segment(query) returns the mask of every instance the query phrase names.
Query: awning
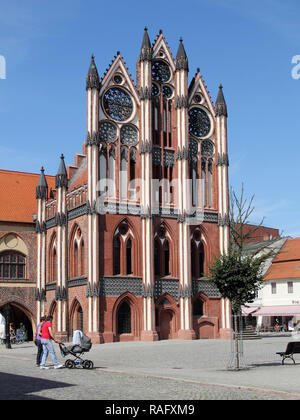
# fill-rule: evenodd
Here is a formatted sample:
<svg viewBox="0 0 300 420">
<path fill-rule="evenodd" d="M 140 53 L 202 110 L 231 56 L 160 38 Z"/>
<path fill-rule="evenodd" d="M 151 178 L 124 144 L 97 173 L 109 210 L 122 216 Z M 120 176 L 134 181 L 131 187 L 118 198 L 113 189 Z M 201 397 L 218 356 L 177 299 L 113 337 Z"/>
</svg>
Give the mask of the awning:
<svg viewBox="0 0 300 420">
<path fill-rule="evenodd" d="M 251 315 L 255 316 L 289 316 L 300 315 L 300 305 L 288 305 L 286 306 L 282 305 L 280 306 L 270 306 L 260 307 L 256 312 Z"/>
<path fill-rule="evenodd" d="M 247 316 L 251 314 L 256 311 L 260 307 L 256 306 L 250 307 L 242 306 L 242 314 L 243 316 Z"/>
</svg>

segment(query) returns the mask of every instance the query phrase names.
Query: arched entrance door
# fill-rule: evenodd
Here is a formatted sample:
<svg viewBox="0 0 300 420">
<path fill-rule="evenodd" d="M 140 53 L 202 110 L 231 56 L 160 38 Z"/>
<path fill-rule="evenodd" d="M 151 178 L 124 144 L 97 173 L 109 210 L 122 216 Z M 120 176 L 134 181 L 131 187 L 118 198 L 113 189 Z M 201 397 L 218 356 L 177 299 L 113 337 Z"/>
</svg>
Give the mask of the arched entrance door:
<svg viewBox="0 0 300 420">
<path fill-rule="evenodd" d="M 129 305 L 125 300 L 120 306 L 118 309 L 117 318 L 117 331 L 118 335 L 125 334 L 130 334 L 131 332 L 131 309 Z"/>
<path fill-rule="evenodd" d="M 22 308 L 22 307 L 14 303 L 10 303 L 9 306 L 9 310 L 7 311 L 1 310 L 3 309 L 2 307 L 0 311 L 4 317 L 7 316 L 9 317 L 9 323 L 11 324 L 15 331 L 20 328 L 24 327 L 25 333 L 25 337 L 24 337 L 26 341 L 33 341 L 33 330 L 32 323 L 30 318 L 30 314 L 26 312 Z"/>
<path fill-rule="evenodd" d="M 173 316 L 173 312 L 167 310 L 160 312 L 160 340 L 164 340 L 172 338 L 172 326 Z"/>
</svg>

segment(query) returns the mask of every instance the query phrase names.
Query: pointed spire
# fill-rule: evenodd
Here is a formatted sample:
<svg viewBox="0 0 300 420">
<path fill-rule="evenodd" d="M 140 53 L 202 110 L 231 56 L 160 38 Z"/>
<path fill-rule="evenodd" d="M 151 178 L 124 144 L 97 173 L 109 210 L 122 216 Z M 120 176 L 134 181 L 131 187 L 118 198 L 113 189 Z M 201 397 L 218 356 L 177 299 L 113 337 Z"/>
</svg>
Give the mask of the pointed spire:
<svg viewBox="0 0 300 420">
<path fill-rule="evenodd" d="M 38 184 L 36 188 L 36 198 L 39 199 L 47 199 L 48 195 L 48 187 L 46 179 L 44 173 L 44 169 L 42 166 L 41 171 L 41 173 Z"/>
<path fill-rule="evenodd" d="M 61 159 L 58 171 L 55 178 L 55 186 L 56 188 L 67 187 L 67 173 L 64 160 L 64 156 L 62 153 L 61 158 Z"/>
<path fill-rule="evenodd" d="M 183 45 L 183 41 L 181 37 L 176 57 L 176 70 L 184 70 L 188 71 L 188 59 Z"/>
<path fill-rule="evenodd" d="M 144 30 L 144 34 L 141 48 L 140 57 L 140 61 L 150 61 L 152 58 L 152 50 L 150 40 L 148 33 L 147 27 L 145 27 Z"/>
<path fill-rule="evenodd" d="M 92 53 L 91 60 L 91 61 L 88 73 L 86 80 L 86 89 L 90 89 L 95 88 L 99 90 L 100 88 L 99 76 L 98 72 L 94 59 L 95 58 L 93 54 Z"/>
<path fill-rule="evenodd" d="M 215 106 L 216 112 L 216 116 L 228 116 L 227 112 L 227 108 L 223 93 L 223 88 L 222 83 L 219 87 L 219 90 Z"/>
</svg>

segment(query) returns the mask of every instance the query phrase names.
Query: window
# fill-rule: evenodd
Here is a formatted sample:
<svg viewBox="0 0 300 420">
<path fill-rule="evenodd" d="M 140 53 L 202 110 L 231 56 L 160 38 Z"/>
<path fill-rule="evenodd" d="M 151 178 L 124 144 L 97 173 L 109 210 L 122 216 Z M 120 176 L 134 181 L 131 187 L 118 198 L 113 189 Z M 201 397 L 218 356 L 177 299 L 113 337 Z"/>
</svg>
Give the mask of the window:
<svg viewBox="0 0 300 420">
<path fill-rule="evenodd" d="M 0 278 L 9 279 L 25 279 L 25 258 L 22 254 L 15 252 L 5 252 L 0 255 Z"/>
<path fill-rule="evenodd" d="M 272 294 L 276 294 L 276 283 L 271 283 L 271 292 Z"/>
<path fill-rule="evenodd" d="M 113 254 L 113 274 L 115 275 L 119 275 L 120 273 L 120 238 L 118 237 L 114 239 Z"/>
<path fill-rule="evenodd" d="M 289 282 L 287 283 L 288 287 L 288 293 L 291 294 L 293 293 L 293 282 Z"/>
<path fill-rule="evenodd" d="M 127 270 L 127 274 L 132 274 L 132 246 L 131 239 L 128 239 L 126 247 L 126 254 Z"/>
</svg>

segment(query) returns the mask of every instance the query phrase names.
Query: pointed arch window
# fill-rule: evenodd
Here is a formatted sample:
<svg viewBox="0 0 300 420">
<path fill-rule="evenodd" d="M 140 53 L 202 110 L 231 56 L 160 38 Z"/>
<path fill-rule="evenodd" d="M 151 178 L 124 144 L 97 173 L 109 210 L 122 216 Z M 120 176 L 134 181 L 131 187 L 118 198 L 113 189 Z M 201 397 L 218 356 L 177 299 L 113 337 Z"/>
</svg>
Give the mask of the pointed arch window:
<svg viewBox="0 0 300 420">
<path fill-rule="evenodd" d="M 170 244 L 169 240 L 165 236 L 166 234 L 164 226 L 161 226 L 154 241 L 154 271 L 156 276 L 168 276 L 172 274 L 171 265 L 171 257 Z"/>
<path fill-rule="evenodd" d="M 49 276 L 47 280 L 49 283 L 52 282 L 56 282 L 57 280 L 57 272 L 58 268 L 57 267 L 57 259 L 56 240 L 56 235 L 54 234 L 50 242 L 48 253 L 48 260 Z"/>
<path fill-rule="evenodd" d="M 192 277 L 197 278 L 203 277 L 205 273 L 205 251 L 203 242 L 201 241 L 201 237 L 200 232 L 196 231 L 194 234 L 194 236 L 191 241 L 191 267 Z"/>
<path fill-rule="evenodd" d="M 69 274 L 70 278 L 73 278 L 85 275 L 86 274 L 85 269 L 85 255 L 84 242 L 81 230 L 79 226 L 75 225 L 73 229 L 73 233 L 72 233 L 70 241 L 69 256 Z"/>
</svg>

